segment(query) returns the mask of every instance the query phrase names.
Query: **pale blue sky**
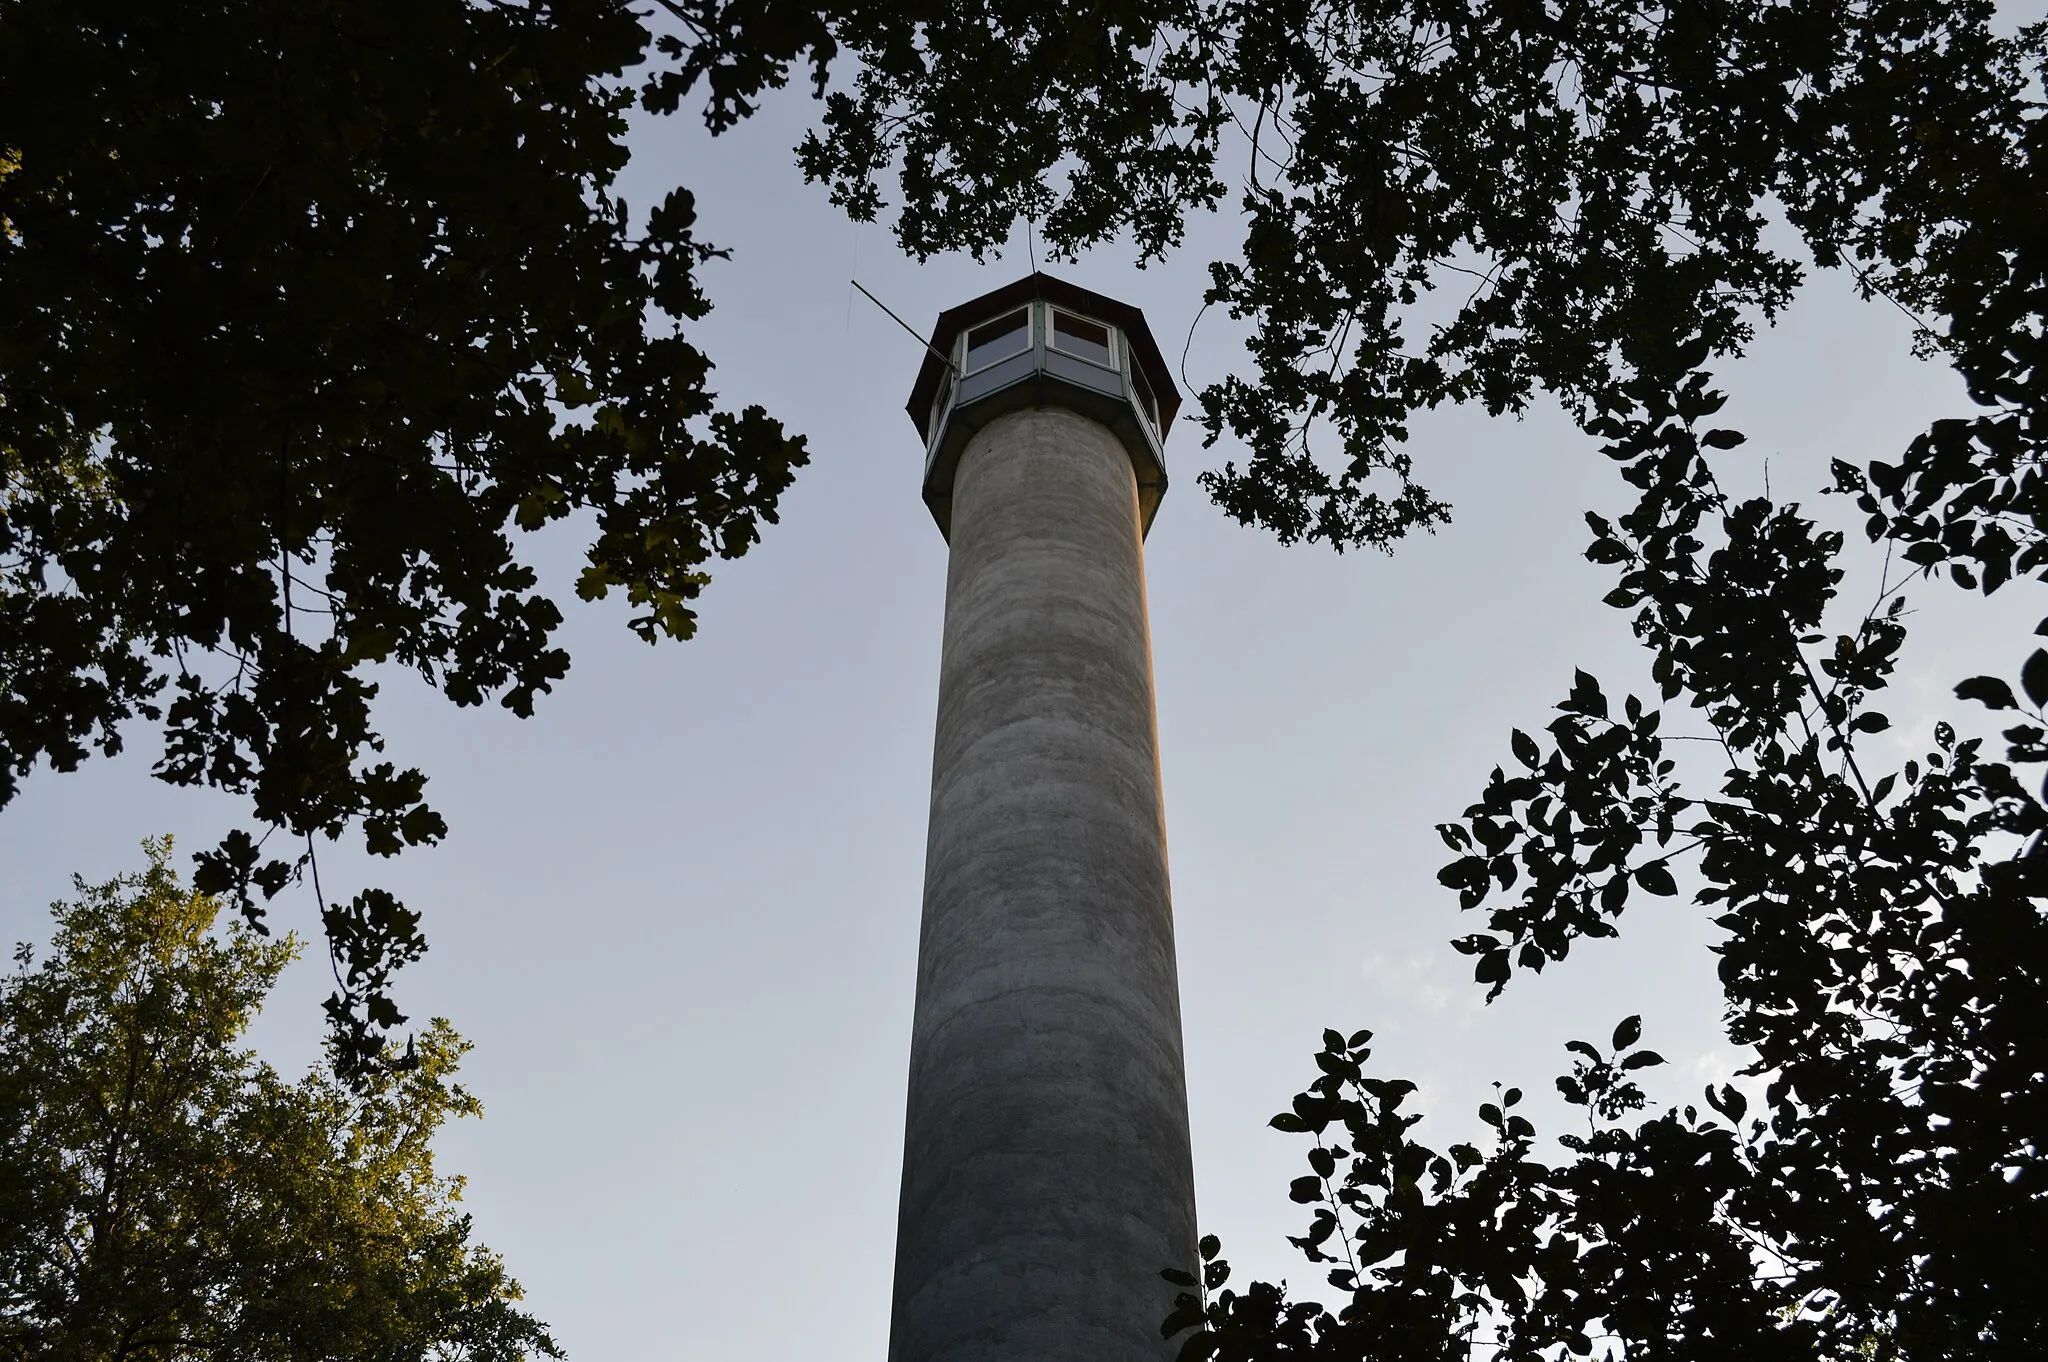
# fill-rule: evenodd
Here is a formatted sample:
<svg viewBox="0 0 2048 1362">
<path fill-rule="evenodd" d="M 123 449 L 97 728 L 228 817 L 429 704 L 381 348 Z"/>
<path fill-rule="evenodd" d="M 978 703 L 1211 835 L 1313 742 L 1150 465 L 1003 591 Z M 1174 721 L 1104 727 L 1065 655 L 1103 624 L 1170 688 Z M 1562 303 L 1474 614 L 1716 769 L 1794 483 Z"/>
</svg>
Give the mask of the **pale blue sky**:
<svg viewBox="0 0 2048 1362">
<path fill-rule="evenodd" d="M 761 402 L 810 437 L 814 457 L 760 548 L 716 575 L 695 642 L 647 648 L 623 629 L 624 608 L 576 608 L 568 590 L 573 537 L 545 535 L 534 556 L 561 588 L 574 671 L 531 721 L 451 707 L 394 675 L 379 711 L 394 760 L 424 766 L 453 833 L 443 847 L 372 867 L 340 852 L 322 859 L 330 893 L 374 879 L 424 910 L 433 952 L 402 977 L 402 1002 L 418 1015 L 445 1014 L 478 1045 L 466 1072 L 488 1112 L 444 1141 L 448 1167 L 467 1173 L 480 1238 L 502 1251 L 574 1359 L 881 1359 L 884 1345 L 946 549 L 917 496 L 921 450 L 903 410 L 919 348 L 846 285 L 851 271 L 914 324 L 1028 270 L 1021 248 L 997 263 L 903 261 L 880 227 L 853 228 L 789 167 L 806 104 L 792 97 L 716 145 L 663 124 L 642 135 L 629 198 L 642 208 L 676 177 L 699 190 L 705 236 L 736 251 L 706 271 L 717 310 L 699 330 L 727 402 Z M 1147 551 L 1201 1218 L 1245 1271 L 1314 1281 L 1282 1241 L 1302 1220 L 1284 1194 L 1302 1150 L 1263 1123 L 1307 1079 L 1322 1027 L 1374 1028 L 1387 1073 L 1418 1080 L 1438 1139 L 1463 1138 L 1495 1077 L 1546 1094 L 1564 1042 L 1643 1011 L 1647 1042 L 1674 1060 L 1655 1095 L 1681 1102 L 1730 1069 L 1702 913 L 1659 904 L 1633 911 L 1622 936 L 1487 1007 L 1446 939 L 1473 927 L 1433 878 L 1446 855 L 1430 825 L 1458 814 L 1505 752 L 1508 727 L 1540 728 L 1580 665 L 1621 686 L 1644 673 L 1621 614 L 1599 605 L 1609 571 L 1585 563 L 1582 510 L 1623 507 L 1625 489 L 1590 444 L 1548 412 L 1517 423 L 1454 412 L 1419 421 L 1412 444 L 1424 481 L 1456 504 L 1454 525 L 1392 557 L 1280 548 L 1209 506 L 1192 475 L 1224 458 L 1183 421 L 1166 444 L 1174 480 Z M 1830 457 L 1886 457 L 1961 396 L 1946 373 L 1911 361 L 1903 319 L 1828 279 L 1726 379 L 1750 444 L 1725 460 L 1731 480 L 1812 496 Z M 143 733 L 129 755 L 65 777 L 39 772 L 0 819 L 0 938 L 37 938 L 74 870 L 96 880 L 137 865 L 141 836 L 172 831 L 188 851 L 211 843 L 238 812 L 229 802 L 154 784 Z M 1913 594 L 1942 608 L 1913 644 L 1891 711 L 1901 741 L 1920 740 L 1951 683 L 1977 661 L 2010 668 L 2032 616 L 2016 597 L 1996 610 L 1929 586 Z M 1229 221 L 1209 221 L 1175 260 L 1142 272 L 1112 251 L 1058 272 L 1145 308 L 1164 350 L 1177 355 L 1198 309 L 1206 259 L 1237 244 Z M 313 1056 L 325 965 L 300 965 L 259 1031 L 264 1049 L 289 1067 Z M 1199 385 L 1240 363 L 1236 332 L 1213 313 L 1194 334 L 1187 371 Z M 317 932 L 306 894 L 278 906 L 279 923 Z"/>
</svg>

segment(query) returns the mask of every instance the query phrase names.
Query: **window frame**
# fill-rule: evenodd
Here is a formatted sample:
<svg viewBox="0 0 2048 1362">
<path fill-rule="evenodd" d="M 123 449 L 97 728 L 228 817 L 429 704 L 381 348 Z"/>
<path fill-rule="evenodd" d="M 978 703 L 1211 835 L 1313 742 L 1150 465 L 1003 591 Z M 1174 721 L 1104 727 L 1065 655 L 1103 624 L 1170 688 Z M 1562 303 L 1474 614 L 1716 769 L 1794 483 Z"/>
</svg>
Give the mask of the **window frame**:
<svg viewBox="0 0 2048 1362">
<path fill-rule="evenodd" d="M 1161 434 L 1158 398 L 1152 385 L 1132 356 L 1132 361 L 1127 367 L 1126 372 L 1134 407 L 1152 431 L 1156 439 Z"/>
<path fill-rule="evenodd" d="M 956 387 L 956 366 L 949 363 L 940 375 L 938 387 L 927 423 L 931 441 L 935 442 L 941 434 L 945 420 L 949 414 Z"/>
<path fill-rule="evenodd" d="M 1051 303 L 1047 303 L 1046 334 L 1047 348 L 1059 354 L 1114 371 L 1119 368 L 1119 327 Z M 1107 357 L 1101 359 L 1066 348 L 1059 343 L 1059 330 L 1058 321 L 1061 316 L 1098 328 L 1104 333 Z"/>
<path fill-rule="evenodd" d="M 960 378 L 964 378 L 1032 350 L 1034 345 L 1034 326 L 1031 308 L 1027 305 L 964 329 L 961 334 L 961 367 Z M 1024 325 L 1019 329 L 1023 342 L 1016 348 L 978 363 L 973 363 L 970 358 L 975 348 L 971 341 L 975 333 L 989 329 L 1020 314 L 1024 317 Z"/>
</svg>

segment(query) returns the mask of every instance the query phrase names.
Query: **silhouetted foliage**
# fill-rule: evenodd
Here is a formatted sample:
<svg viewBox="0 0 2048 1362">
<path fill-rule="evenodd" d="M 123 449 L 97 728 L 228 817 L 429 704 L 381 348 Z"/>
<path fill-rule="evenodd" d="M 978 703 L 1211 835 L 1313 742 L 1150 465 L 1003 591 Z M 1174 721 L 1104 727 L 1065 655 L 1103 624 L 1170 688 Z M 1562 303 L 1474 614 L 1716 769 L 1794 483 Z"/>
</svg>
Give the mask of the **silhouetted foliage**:
<svg viewBox="0 0 2048 1362">
<path fill-rule="evenodd" d="M 0 805 L 39 761 L 68 771 L 140 718 L 162 725 L 161 779 L 244 795 L 258 825 L 199 856 L 199 887 L 231 895 L 252 923 L 325 839 L 355 828 L 380 856 L 445 835 L 420 771 L 385 758 L 370 716 L 378 664 L 403 666 L 462 706 L 494 701 L 524 716 L 570 663 L 552 640 L 562 614 L 515 551 L 520 535 L 572 516 L 591 536 L 577 594 L 626 593 L 640 637 L 689 637 L 707 561 L 747 550 L 806 453 L 758 408 L 721 411 L 706 385 L 710 362 L 679 330 L 708 309 L 696 269 L 714 250 L 693 235 L 694 200 L 679 188 L 640 221 L 614 193 L 648 31 L 625 0 L 319 0 L 288 6 L 220 0 L 166 6 L 129 0 L 10 0 L 0 8 L 0 583 Z M 322 909 L 341 987 L 329 1004 L 351 1069 L 373 1056 L 401 1017 L 388 992 L 391 972 L 425 948 L 414 911 L 375 888 Z"/>
<path fill-rule="evenodd" d="M 516 1306 L 521 1293 L 495 1255 L 469 1242 L 470 1222 L 456 1207 L 462 1181 L 435 1173 L 431 1141 L 446 1118 L 477 1114 L 477 1101 L 452 1081 L 466 1044 L 439 1020 L 424 1029 L 407 1071 L 374 1070 L 353 1093 L 320 1072 L 290 1084 L 240 1043 L 245 1029 L 296 948 L 292 941 L 264 941 L 240 923 L 216 933 L 217 901 L 179 889 L 166 841 L 148 845 L 150 866 L 55 906 L 57 929 L 50 958 L 36 965 L 25 947 L 0 987 L 0 1357 L 36 1362 L 294 1362 L 309 1359 L 505 1362 L 560 1354 L 541 1324 Z"/>
</svg>

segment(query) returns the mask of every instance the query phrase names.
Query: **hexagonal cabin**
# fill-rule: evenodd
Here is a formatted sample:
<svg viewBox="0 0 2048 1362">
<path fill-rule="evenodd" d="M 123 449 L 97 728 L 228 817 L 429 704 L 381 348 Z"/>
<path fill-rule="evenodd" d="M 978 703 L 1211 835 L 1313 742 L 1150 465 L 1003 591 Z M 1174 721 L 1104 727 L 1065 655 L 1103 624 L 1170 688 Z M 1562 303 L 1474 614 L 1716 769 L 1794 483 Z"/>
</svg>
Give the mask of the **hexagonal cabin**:
<svg viewBox="0 0 2048 1362">
<path fill-rule="evenodd" d="M 975 431 L 1002 413 L 1026 407 L 1063 405 L 1109 427 L 1129 452 L 1135 473 L 1143 527 L 1148 530 L 1168 482 L 1162 443 L 1181 402 L 1179 391 L 1139 309 L 1044 273 L 1037 272 L 940 314 L 906 409 L 927 448 L 922 494 L 942 533 L 950 537 L 953 476 L 960 454 Z"/>
</svg>

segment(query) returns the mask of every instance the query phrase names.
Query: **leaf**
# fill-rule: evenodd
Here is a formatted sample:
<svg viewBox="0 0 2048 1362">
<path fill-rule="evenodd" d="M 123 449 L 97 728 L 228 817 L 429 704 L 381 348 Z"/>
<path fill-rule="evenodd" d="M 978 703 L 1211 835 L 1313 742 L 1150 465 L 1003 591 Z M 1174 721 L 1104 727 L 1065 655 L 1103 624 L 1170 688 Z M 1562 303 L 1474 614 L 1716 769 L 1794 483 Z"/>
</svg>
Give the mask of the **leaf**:
<svg viewBox="0 0 2048 1362">
<path fill-rule="evenodd" d="M 1710 1084 L 1705 1090 L 1707 1103 L 1732 1123 L 1739 1123 L 1747 1110 L 1747 1098 L 1742 1092 L 1731 1085 L 1723 1085 L 1718 1094 Z"/>
<path fill-rule="evenodd" d="M 1720 449 L 1731 449 L 1746 443 L 1747 437 L 1741 432 L 1730 429 L 1710 429 L 1702 438 L 1702 443 L 1711 448 Z"/>
<path fill-rule="evenodd" d="M 1213 1260 L 1220 1252 L 1220 1239 L 1214 1235 L 1205 1235 L 1198 1241 L 1198 1250 L 1201 1257 L 1204 1261 Z"/>
<path fill-rule="evenodd" d="M 1161 1270 L 1159 1274 L 1161 1278 L 1173 1284 L 1191 1288 L 1197 1286 L 1197 1279 L 1194 1274 L 1181 1269 L 1168 1268 Z"/>
<path fill-rule="evenodd" d="M 1849 725 L 1852 731 L 1874 733 L 1886 730 L 1891 725 L 1888 717 L 1881 713 L 1873 711 L 1867 711 L 1856 716 Z"/>
<path fill-rule="evenodd" d="M 1665 862 L 1655 861 L 1639 867 L 1633 877 L 1636 884 L 1651 894 L 1661 896 L 1674 896 L 1678 892 L 1675 880 Z"/>
<path fill-rule="evenodd" d="M 1305 1125 L 1307 1132 L 1318 1133 L 1327 1126 L 1331 1118 L 1328 1109 L 1330 1104 L 1313 1092 L 1296 1094 L 1291 1104 L 1295 1114 Z"/>
<path fill-rule="evenodd" d="M 1611 1042 L 1613 1047 L 1617 1052 L 1628 1049 L 1640 1039 L 1642 1032 L 1642 1020 L 1640 1015 L 1632 1015 L 1621 1022 L 1613 1033 Z"/>
<path fill-rule="evenodd" d="M 2048 650 L 2036 649 L 2023 666 L 2021 676 L 2022 687 L 2029 699 L 2037 709 L 2048 703 Z"/>
<path fill-rule="evenodd" d="M 1577 713 L 1596 718 L 1606 718 L 1608 711 L 1607 702 L 1597 680 L 1581 668 L 1575 671 L 1573 690 L 1567 700 L 1560 705 L 1559 709 L 1569 713 Z"/>
<path fill-rule="evenodd" d="M 1629 1055 L 1620 1063 L 1619 1068 L 1623 1071 L 1628 1071 L 1661 1065 L 1667 1062 L 1661 1055 L 1654 1051 L 1642 1050 Z"/>
<path fill-rule="evenodd" d="M 1489 880 L 1489 863 L 1484 857 L 1473 855 L 1463 857 L 1440 870 L 1437 877 L 1440 884 L 1450 888 L 1483 891 Z"/>
<path fill-rule="evenodd" d="M 1975 676 L 1955 685 L 1954 692 L 1959 699 L 1975 700 L 1993 710 L 2017 708 L 2017 703 L 2010 686 L 2005 680 L 1992 676 Z"/>
<path fill-rule="evenodd" d="M 1534 739 L 1520 729 L 1513 729 L 1511 735 L 1511 745 L 1516 758 L 1532 770 L 1540 768 L 1541 756 L 1540 750 Z"/>
</svg>

